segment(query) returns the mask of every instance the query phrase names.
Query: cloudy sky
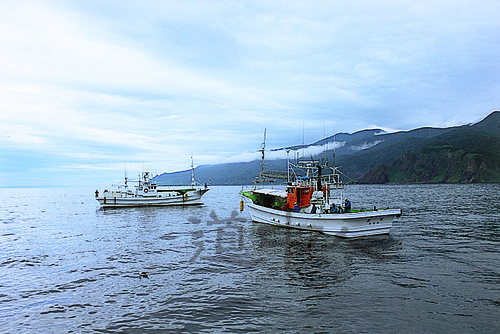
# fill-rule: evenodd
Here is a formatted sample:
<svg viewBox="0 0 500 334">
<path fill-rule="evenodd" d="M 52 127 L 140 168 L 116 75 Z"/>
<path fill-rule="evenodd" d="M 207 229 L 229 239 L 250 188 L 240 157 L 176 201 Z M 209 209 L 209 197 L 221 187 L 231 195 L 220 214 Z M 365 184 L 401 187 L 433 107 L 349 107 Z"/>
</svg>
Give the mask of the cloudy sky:
<svg viewBox="0 0 500 334">
<path fill-rule="evenodd" d="M 202 1 L 190 0 L 154 1 L 42 1 L 0 0 L 0 186 L 49 185 L 101 185 L 121 180 L 125 168 L 131 173 L 145 169 L 158 173 L 189 168 L 193 154 L 196 165 L 236 161 L 258 150 L 266 127 L 269 148 L 312 142 L 335 132 L 351 132 L 374 127 L 395 130 L 407 130 L 424 126 L 442 127 L 479 121 L 492 111 L 500 109 L 500 1 L 401 1 L 288 1 Z"/>
</svg>

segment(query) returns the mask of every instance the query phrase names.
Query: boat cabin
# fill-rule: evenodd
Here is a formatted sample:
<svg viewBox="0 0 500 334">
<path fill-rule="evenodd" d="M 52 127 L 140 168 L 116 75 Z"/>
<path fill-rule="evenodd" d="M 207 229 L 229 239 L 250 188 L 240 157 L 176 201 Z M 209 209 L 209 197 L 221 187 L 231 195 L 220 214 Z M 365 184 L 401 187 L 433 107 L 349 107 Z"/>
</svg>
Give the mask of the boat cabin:
<svg viewBox="0 0 500 334">
<path fill-rule="evenodd" d="M 156 194 L 157 190 L 157 186 L 156 183 L 151 183 L 147 182 L 149 183 L 145 183 L 139 187 L 138 188 L 138 194 L 140 190 L 141 191 L 145 194 L 150 193 L 150 195 L 155 194 Z"/>
<path fill-rule="evenodd" d="M 287 189 L 287 203 L 289 208 L 293 208 L 296 202 L 301 208 L 311 205 L 311 198 L 314 190 L 313 187 L 306 187 L 288 186 Z"/>
</svg>

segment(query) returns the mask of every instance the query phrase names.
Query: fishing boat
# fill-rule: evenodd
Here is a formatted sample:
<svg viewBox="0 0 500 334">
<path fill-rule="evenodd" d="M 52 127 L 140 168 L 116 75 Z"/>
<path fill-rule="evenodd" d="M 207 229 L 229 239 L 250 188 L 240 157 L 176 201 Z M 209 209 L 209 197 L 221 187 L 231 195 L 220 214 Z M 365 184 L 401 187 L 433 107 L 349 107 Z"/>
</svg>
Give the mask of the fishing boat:
<svg viewBox="0 0 500 334">
<path fill-rule="evenodd" d="M 379 210 L 374 207 L 368 210 L 358 209 L 353 209 L 349 200 L 344 197 L 344 184 L 341 180 L 341 171 L 336 167 L 330 167 L 327 162 L 311 160 L 307 161 L 299 161 L 295 164 L 287 161 L 287 172 L 271 171 L 265 171 L 262 163 L 262 170 L 252 190 L 242 190 L 240 193 L 246 202 L 251 219 L 256 222 L 295 229 L 320 232 L 330 235 L 348 238 L 389 234 L 394 219 L 402 214 L 402 209 L 387 209 Z M 263 188 L 258 185 L 270 179 L 278 179 L 286 177 L 287 181 L 285 189 Z M 262 149 L 262 160 L 264 160 L 265 142 Z M 242 199 L 241 206 L 242 210 L 244 203 Z"/>
<path fill-rule="evenodd" d="M 114 186 L 111 191 L 106 189 L 101 195 L 97 189 L 94 195 L 102 208 L 138 207 L 149 206 L 170 206 L 203 205 L 202 197 L 209 189 L 205 183 L 204 187 L 196 186 L 194 179 L 194 169 L 192 165 L 192 179 L 191 186 L 184 187 L 164 186 L 159 185 L 151 178 L 149 172 L 143 172 L 140 178 L 136 180 L 129 180 L 125 175 L 125 181 L 123 185 Z M 129 182 L 138 183 L 134 186 L 130 187 Z"/>
</svg>

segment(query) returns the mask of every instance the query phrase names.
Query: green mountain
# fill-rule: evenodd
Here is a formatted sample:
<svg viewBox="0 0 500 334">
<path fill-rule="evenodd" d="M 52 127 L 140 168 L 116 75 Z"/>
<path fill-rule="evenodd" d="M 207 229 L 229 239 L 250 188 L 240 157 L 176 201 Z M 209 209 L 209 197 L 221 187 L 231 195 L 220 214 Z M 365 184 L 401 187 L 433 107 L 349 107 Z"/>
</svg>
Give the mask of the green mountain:
<svg viewBox="0 0 500 334">
<path fill-rule="evenodd" d="M 370 170 L 357 181 L 361 183 L 413 182 L 434 183 L 479 182 L 500 182 L 500 112 L 496 111 L 477 124 L 458 127 L 451 130 L 426 142 L 424 146 L 418 149 L 406 151 L 390 162 L 382 162 Z"/>
<path fill-rule="evenodd" d="M 209 185 L 248 185 L 252 183 L 258 175 L 260 170 L 260 161 L 251 161 L 253 162 L 231 163 L 212 165 L 202 165 L 195 168 L 195 176 L 197 183 L 202 184 L 206 183 Z M 191 183 L 191 170 L 189 170 L 171 173 L 164 173 L 155 177 L 155 181 L 162 185 L 185 185 Z M 272 168 L 280 169 L 285 168 L 285 163 L 274 166 L 274 163 Z"/>
<path fill-rule="evenodd" d="M 428 127 L 392 133 L 386 133 L 379 129 L 363 130 L 351 134 L 339 133 L 310 144 L 285 147 L 271 150 L 276 151 L 291 149 L 307 151 L 311 146 L 333 147 L 335 142 L 336 150 L 329 149 L 313 158 L 319 159 L 328 157 L 329 161 L 340 167 L 346 177 L 343 181 L 356 181 L 364 183 L 411 182 L 500 182 L 500 112 L 495 111 L 477 124 L 446 128 L 434 128 Z M 260 171 L 260 161 L 248 162 L 198 166 L 195 171 L 196 178 L 211 185 L 250 185 Z M 158 183 L 171 185 L 186 184 L 191 183 L 191 170 L 179 172 L 161 174 L 155 178 Z M 267 160 L 265 169 L 286 170 L 286 160 Z"/>
<path fill-rule="evenodd" d="M 426 127 L 413 130 L 386 134 L 381 134 L 377 136 L 377 144 L 367 149 L 359 150 L 350 154 L 346 154 L 339 156 L 335 164 L 348 173 L 351 181 L 357 180 L 365 175 L 371 169 L 381 164 L 388 163 L 394 160 L 404 153 L 416 150 L 424 146 L 429 142 L 442 135 L 447 133 L 454 128 L 432 128 Z"/>
</svg>

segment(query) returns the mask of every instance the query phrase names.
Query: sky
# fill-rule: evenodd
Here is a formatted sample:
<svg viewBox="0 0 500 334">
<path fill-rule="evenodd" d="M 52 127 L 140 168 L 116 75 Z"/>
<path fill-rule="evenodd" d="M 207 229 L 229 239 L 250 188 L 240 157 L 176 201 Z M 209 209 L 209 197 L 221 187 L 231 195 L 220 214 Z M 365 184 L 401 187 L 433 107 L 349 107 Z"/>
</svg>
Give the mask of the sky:
<svg viewBox="0 0 500 334">
<path fill-rule="evenodd" d="M 477 122 L 495 110 L 500 110 L 500 19 L 500 1 L 435 1 L 374 0 L 366 1 L 272 1 L 125 0 L 117 1 L 48 1 L 0 0 L 0 187 L 29 186 L 101 186 L 121 180 L 126 170 L 130 175 L 146 169 L 156 174 L 190 168 L 192 155 L 195 165 L 243 161 L 259 154 L 265 128 L 267 133 L 266 147 L 271 148 L 314 142 L 333 133 L 358 131 L 364 129 L 408 130 L 425 126 L 444 127 Z"/>
</svg>

